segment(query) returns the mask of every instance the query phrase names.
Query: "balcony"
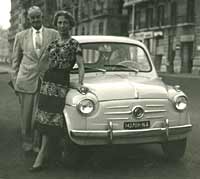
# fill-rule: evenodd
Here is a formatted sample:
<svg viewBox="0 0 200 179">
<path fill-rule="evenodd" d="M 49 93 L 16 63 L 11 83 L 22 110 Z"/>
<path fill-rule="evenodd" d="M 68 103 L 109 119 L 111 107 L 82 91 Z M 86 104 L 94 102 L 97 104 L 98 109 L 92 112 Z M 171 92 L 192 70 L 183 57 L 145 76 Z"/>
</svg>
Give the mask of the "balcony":
<svg viewBox="0 0 200 179">
<path fill-rule="evenodd" d="M 90 19 L 90 17 L 88 13 L 87 14 L 83 12 L 81 12 L 80 15 L 80 21 L 86 21 Z"/>
<path fill-rule="evenodd" d="M 124 6 L 125 7 L 132 6 L 132 5 L 137 3 L 149 1 L 147 0 L 125 0 L 124 3 L 123 7 Z"/>
<path fill-rule="evenodd" d="M 119 13 L 116 9 L 112 8 L 103 8 L 105 9 L 100 9 L 98 10 L 94 9 L 92 10 L 92 14 L 93 18 L 99 17 L 102 16 L 121 16 L 123 15 Z"/>
</svg>

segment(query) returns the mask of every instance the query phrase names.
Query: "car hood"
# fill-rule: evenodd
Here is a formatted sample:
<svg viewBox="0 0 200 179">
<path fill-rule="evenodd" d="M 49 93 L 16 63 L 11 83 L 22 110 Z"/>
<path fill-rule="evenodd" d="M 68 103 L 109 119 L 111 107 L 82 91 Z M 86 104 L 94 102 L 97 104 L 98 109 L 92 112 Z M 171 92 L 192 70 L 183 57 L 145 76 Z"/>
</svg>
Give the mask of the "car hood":
<svg viewBox="0 0 200 179">
<path fill-rule="evenodd" d="M 95 94 L 99 100 L 110 100 L 131 99 L 153 99 L 151 98 L 158 99 L 166 99 L 167 97 L 167 91 L 165 86 L 163 82 L 158 78 L 153 79 L 142 76 L 140 76 L 136 74 L 132 75 L 122 74 L 105 74 L 107 75 L 91 76 L 85 77 L 84 82 L 85 86 L 87 86 L 91 92 Z"/>
</svg>

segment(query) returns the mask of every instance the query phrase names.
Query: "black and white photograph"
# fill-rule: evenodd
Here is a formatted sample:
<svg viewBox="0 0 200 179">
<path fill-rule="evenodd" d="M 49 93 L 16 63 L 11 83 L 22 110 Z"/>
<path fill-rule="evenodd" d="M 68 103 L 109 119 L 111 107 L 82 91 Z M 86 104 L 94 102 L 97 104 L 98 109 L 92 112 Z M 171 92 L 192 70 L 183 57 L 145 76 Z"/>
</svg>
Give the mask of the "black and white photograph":
<svg viewBox="0 0 200 179">
<path fill-rule="evenodd" d="M 0 0 L 0 129 L 0 179 L 125 179 L 199 179 L 200 173 L 200 110 L 200 13 L 200 0 Z"/>
</svg>

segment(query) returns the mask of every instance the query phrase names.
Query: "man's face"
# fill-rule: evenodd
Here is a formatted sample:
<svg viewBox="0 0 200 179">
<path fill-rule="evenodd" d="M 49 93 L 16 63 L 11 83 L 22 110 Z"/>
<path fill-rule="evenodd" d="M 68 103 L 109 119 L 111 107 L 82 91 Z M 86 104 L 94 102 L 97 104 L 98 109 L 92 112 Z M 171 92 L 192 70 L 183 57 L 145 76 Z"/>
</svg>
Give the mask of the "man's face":
<svg viewBox="0 0 200 179">
<path fill-rule="evenodd" d="M 41 28 L 42 24 L 42 15 L 40 11 L 36 10 L 32 11 L 29 15 L 29 19 L 32 27 L 36 29 L 37 30 L 39 30 Z"/>
</svg>

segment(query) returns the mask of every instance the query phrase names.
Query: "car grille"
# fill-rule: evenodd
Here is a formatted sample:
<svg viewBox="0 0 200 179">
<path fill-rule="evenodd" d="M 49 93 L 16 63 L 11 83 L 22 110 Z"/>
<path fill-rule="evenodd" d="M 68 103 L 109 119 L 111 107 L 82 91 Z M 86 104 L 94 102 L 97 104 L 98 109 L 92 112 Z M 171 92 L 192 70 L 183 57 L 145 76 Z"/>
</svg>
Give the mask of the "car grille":
<svg viewBox="0 0 200 179">
<path fill-rule="evenodd" d="M 103 105 L 104 107 L 104 115 L 105 119 L 110 120 L 127 120 L 134 119 L 138 120 L 133 116 L 132 111 L 132 109 L 136 106 L 140 106 L 144 108 L 145 113 L 142 119 L 147 120 L 158 119 L 162 119 L 166 118 L 167 112 L 167 105 L 168 101 L 167 99 L 151 100 L 146 99 L 146 100 L 126 101 L 117 101 L 107 102 Z"/>
</svg>

